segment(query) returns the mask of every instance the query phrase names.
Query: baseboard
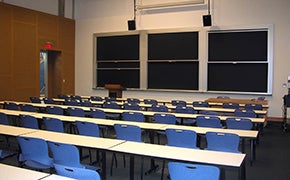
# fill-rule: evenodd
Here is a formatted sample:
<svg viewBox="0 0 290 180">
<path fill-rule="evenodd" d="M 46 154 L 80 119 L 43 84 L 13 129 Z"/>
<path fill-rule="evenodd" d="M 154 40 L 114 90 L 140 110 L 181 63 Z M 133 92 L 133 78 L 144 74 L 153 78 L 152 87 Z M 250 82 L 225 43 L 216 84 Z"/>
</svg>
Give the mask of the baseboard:
<svg viewBox="0 0 290 180">
<path fill-rule="evenodd" d="M 267 121 L 270 122 L 283 122 L 283 117 L 267 117 Z M 290 118 L 287 118 L 287 121 L 290 120 Z"/>
</svg>

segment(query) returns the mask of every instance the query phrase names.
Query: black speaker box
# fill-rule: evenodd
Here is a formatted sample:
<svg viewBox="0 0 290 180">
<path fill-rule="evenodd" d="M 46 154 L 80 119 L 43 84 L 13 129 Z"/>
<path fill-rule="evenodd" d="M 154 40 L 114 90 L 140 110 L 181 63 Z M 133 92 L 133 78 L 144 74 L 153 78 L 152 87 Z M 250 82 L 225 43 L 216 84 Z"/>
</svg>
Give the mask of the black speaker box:
<svg viewBox="0 0 290 180">
<path fill-rule="evenodd" d="M 203 15 L 203 26 L 211 26 L 212 24 L 211 19 L 211 15 Z"/>
<path fill-rule="evenodd" d="M 128 20 L 128 30 L 136 30 L 136 25 L 135 20 Z"/>
</svg>

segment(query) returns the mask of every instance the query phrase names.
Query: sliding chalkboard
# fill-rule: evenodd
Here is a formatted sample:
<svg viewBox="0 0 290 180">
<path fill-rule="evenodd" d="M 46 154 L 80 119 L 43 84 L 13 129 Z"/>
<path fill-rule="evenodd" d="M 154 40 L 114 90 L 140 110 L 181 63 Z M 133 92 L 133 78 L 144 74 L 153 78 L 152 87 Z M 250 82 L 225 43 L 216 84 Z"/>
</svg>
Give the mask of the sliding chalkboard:
<svg viewBox="0 0 290 180">
<path fill-rule="evenodd" d="M 215 32 L 209 33 L 209 49 L 208 53 L 209 61 L 267 61 L 267 49 L 268 31 L 246 31 L 244 32 Z"/>
<path fill-rule="evenodd" d="M 148 88 L 153 89 L 162 89 L 193 90 L 198 90 L 198 62 L 196 61 L 194 62 L 172 62 L 168 63 L 160 62 L 152 62 L 148 63 Z"/>
<path fill-rule="evenodd" d="M 104 87 L 105 84 L 119 84 L 127 88 L 140 88 L 140 71 L 139 52 L 140 47 L 139 38 L 139 34 L 125 34 L 127 35 L 105 36 L 96 36 L 96 54 L 97 76 L 96 78 L 98 87 Z"/>
<path fill-rule="evenodd" d="M 139 35 L 124 35 L 120 36 L 105 36 L 97 37 L 97 59 L 98 61 L 103 60 L 139 60 Z"/>
<path fill-rule="evenodd" d="M 230 63 L 208 63 L 208 91 L 227 91 L 250 92 L 263 92 L 263 93 L 267 92 L 267 88 L 268 84 L 267 82 L 268 68 L 268 63 L 240 63 L 236 64 Z"/>
<path fill-rule="evenodd" d="M 139 88 L 139 77 L 140 77 L 139 73 L 139 69 L 137 70 L 131 69 L 130 71 L 129 69 L 125 70 L 124 69 L 122 70 L 98 70 L 97 73 L 97 78 L 98 86 L 100 87 L 104 87 L 105 84 L 120 84 L 124 87 L 129 88 Z"/>
<path fill-rule="evenodd" d="M 148 60 L 197 60 L 198 58 L 198 32 L 180 32 L 176 33 L 166 33 L 152 34 L 148 34 Z"/>
</svg>

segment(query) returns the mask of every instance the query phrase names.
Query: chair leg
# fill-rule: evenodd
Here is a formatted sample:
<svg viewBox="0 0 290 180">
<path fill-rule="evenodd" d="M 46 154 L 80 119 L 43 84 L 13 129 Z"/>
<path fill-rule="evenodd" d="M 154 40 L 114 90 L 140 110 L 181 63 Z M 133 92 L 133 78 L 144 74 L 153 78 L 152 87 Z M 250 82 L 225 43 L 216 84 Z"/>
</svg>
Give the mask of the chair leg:
<svg viewBox="0 0 290 180">
<path fill-rule="evenodd" d="M 163 160 L 162 169 L 161 176 L 161 180 L 163 180 L 164 173 L 165 165 L 165 160 Z"/>
<path fill-rule="evenodd" d="M 125 154 L 123 154 L 123 160 L 124 168 L 126 168 L 126 161 Z"/>
<path fill-rule="evenodd" d="M 113 153 L 111 161 L 110 174 L 112 176 L 113 167 L 114 161 L 115 159 L 116 169 L 117 167 L 117 158 L 115 153 Z"/>
<path fill-rule="evenodd" d="M 141 160 L 141 180 L 143 180 L 143 172 L 144 166 L 143 168 L 144 164 L 144 157 L 142 155 Z"/>
</svg>

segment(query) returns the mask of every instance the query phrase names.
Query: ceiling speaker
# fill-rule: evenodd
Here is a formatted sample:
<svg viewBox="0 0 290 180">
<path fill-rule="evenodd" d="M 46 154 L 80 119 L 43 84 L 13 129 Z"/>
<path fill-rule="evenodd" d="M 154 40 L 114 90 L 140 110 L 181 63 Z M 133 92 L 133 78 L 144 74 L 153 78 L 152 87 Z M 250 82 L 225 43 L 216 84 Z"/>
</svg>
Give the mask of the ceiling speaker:
<svg viewBox="0 0 290 180">
<path fill-rule="evenodd" d="M 128 20 L 128 30 L 136 30 L 136 25 L 135 20 Z"/>
<path fill-rule="evenodd" d="M 211 19 L 211 15 L 203 15 L 203 26 L 211 26 L 212 24 Z"/>
</svg>

